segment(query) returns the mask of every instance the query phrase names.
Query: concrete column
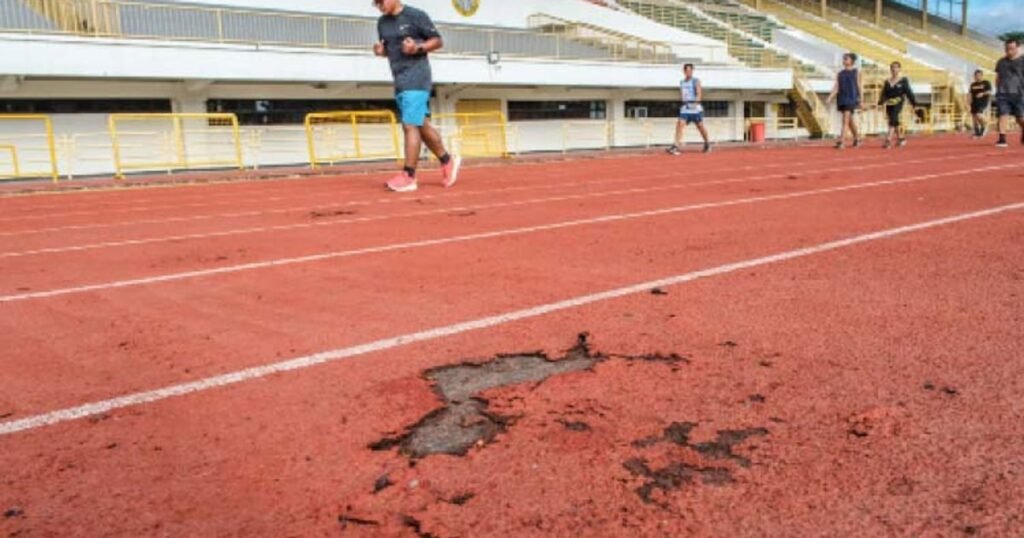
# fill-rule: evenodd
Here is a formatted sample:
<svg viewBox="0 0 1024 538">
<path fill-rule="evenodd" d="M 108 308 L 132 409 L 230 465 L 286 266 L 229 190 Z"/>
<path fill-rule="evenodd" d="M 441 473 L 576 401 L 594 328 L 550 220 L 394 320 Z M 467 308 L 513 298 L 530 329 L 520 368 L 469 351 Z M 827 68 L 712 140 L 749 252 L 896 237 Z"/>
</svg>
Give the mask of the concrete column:
<svg viewBox="0 0 1024 538">
<path fill-rule="evenodd" d="M 746 122 L 746 119 L 744 114 L 745 100 L 741 97 L 732 102 L 730 113 L 730 115 L 734 120 L 731 133 L 729 133 L 729 139 L 732 140 L 739 141 L 743 140 Z"/>
<path fill-rule="evenodd" d="M 927 30 L 928 26 L 928 0 L 922 0 L 922 4 L 921 8 L 922 12 L 922 29 Z"/>
<path fill-rule="evenodd" d="M 626 129 L 626 104 L 627 99 L 622 94 L 613 94 L 607 101 L 607 118 L 609 122 L 611 131 L 610 143 L 612 147 L 619 146 L 624 146 L 629 144 L 629 138 Z"/>
<path fill-rule="evenodd" d="M 184 131 L 182 138 L 184 145 L 181 149 L 184 159 L 189 164 L 214 160 L 221 160 L 230 156 L 225 152 L 229 151 L 225 145 L 213 143 L 210 134 L 199 128 L 202 122 L 195 120 L 180 120 L 180 127 Z M 196 89 L 193 85 L 181 89 L 172 101 L 172 112 L 182 114 L 207 113 L 206 104 L 207 98 L 206 87 Z M 159 127 L 173 133 L 174 123 L 165 121 Z"/>
<path fill-rule="evenodd" d="M 962 14 L 961 35 L 967 35 L 968 31 L 968 6 L 969 0 L 962 0 Z"/>
<path fill-rule="evenodd" d="M 821 17 L 826 18 L 827 18 L 827 13 L 828 9 L 827 0 L 821 0 L 820 6 L 821 8 Z"/>
<path fill-rule="evenodd" d="M 875 25 L 881 25 L 882 20 L 883 16 L 883 0 L 876 0 L 875 5 Z"/>
</svg>

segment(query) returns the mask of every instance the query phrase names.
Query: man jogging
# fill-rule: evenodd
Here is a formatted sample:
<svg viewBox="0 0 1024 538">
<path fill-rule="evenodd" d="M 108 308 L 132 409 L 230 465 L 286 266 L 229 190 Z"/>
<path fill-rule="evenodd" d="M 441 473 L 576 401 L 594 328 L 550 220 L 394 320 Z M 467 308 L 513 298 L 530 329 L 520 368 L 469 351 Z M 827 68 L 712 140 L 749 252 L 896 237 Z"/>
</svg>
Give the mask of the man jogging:
<svg viewBox="0 0 1024 538">
<path fill-rule="evenodd" d="M 711 152 L 710 138 L 703 123 L 703 108 L 701 104 L 703 96 L 703 89 L 700 80 L 693 76 L 694 70 L 694 64 L 684 64 L 684 78 L 680 84 L 682 103 L 676 127 L 674 143 L 666 152 L 672 155 L 680 155 L 684 142 L 684 128 L 691 123 L 695 124 L 704 141 L 703 153 Z"/>
<path fill-rule="evenodd" d="M 396 98 L 405 136 L 405 165 L 403 171 L 387 182 L 387 188 L 397 192 L 412 192 L 417 190 L 416 170 L 423 142 L 439 160 L 445 188 L 453 186 L 457 179 L 461 159 L 457 156 L 451 156 L 445 149 L 440 135 L 429 122 L 429 103 L 432 87 L 432 73 L 427 54 L 441 49 L 443 44 L 440 34 L 428 15 L 419 9 L 403 5 L 402 0 L 372 0 L 382 14 L 378 21 L 378 42 L 374 46 L 375 55 L 389 58 L 395 85 Z"/>
<path fill-rule="evenodd" d="M 970 87 L 969 102 L 973 125 L 973 138 L 978 139 L 982 138 L 986 135 L 988 126 L 986 117 L 991 103 L 992 91 L 992 86 L 990 82 L 984 79 L 984 73 L 980 70 L 976 70 L 974 74 L 974 80 Z"/>
<path fill-rule="evenodd" d="M 1004 148 L 1008 147 L 1006 135 L 1008 128 L 1008 116 L 1014 116 L 1022 131 L 1021 140 L 1024 144 L 1024 54 L 1021 53 L 1019 40 L 1014 39 L 1008 39 L 1005 44 L 1006 56 L 998 61 L 996 65 L 996 104 L 998 116 L 999 139 L 996 147 Z"/>
</svg>

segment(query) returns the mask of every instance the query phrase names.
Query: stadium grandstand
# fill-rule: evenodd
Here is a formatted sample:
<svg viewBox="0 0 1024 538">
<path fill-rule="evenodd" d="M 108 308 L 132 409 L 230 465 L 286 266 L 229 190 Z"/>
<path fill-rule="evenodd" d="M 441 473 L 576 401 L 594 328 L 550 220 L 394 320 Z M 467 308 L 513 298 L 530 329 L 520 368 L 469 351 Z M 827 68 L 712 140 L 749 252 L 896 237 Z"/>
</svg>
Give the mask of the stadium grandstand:
<svg viewBox="0 0 1024 538">
<path fill-rule="evenodd" d="M 444 136 L 469 157 L 664 145 L 670 138 L 678 107 L 678 82 L 681 63 L 695 63 L 705 88 L 704 105 L 709 127 L 716 141 L 742 141 L 754 124 L 763 124 L 770 140 L 833 136 L 839 129 L 835 111 L 825 102 L 843 51 L 861 55 L 868 103 L 876 96 L 891 61 L 900 60 L 920 97 L 920 109 L 906 112 L 914 130 L 957 130 L 967 116 L 963 97 L 971 72 L 980 68 L 989 74 L 1001 51 L 995 38 L 971 29 L 966 18 L 966 2 L 938 1 L 923 6 L 884 0 L 707 0 L 481 1 L 422 0 L 414 3 L 432 13 L 444 38 L 444 49 L 433 57 L 437 87 L 431 105 Z M 376 14 L 369 2 L 209 0 L 0 0 L 0 115 L 0 178 L 71 177 L 191 168 L 307 165 L 388 158 L 399 151 L 389 71 L 369 50 L 376 37 Z M 869 133 L 885 130 L 881 111 L 864 116 Z"/>
</svg>

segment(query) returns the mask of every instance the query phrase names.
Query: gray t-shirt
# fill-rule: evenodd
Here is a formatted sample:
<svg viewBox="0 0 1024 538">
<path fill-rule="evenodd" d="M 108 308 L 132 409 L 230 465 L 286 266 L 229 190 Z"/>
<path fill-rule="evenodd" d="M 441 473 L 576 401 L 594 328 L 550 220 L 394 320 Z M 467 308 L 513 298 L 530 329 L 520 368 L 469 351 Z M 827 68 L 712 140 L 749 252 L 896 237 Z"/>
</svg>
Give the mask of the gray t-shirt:
<svg viewBox="0 0 1024 538">
<path fill-rule="evenodd" d="M 428 15 L 424 11 L 405 5 L 401 12 L 396 15 L 384 15 L 378 19 L 378 36 L 384 42 L 394 79 L 396 93 L 409 90 L 432 90 L 432 74 L 427 54 L 405 55 L 402 50 L 402 43 L 408 36 L 419 42 L 441 36 Z"/>
<path fill-rule="evenodd" d="M 996 72 L 998 76 L 998 82 L 997 93 L 1001 95 L 1011 95 L 1020 96 L 1024 95 L 1024 54 L 1013 60 L 1005 57 L 999 60 L 996 65 Z"/>
</svg>

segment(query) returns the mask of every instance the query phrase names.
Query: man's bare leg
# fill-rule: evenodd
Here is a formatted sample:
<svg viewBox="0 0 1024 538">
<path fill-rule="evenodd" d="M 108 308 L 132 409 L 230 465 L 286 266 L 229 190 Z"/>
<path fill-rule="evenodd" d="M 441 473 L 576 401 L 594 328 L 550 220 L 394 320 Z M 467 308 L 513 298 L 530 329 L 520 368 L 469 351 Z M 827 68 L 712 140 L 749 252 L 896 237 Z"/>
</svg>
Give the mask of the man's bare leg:
<svg viewBox="0 0 1024 538">
<path fill-rule="evenodd" d="M 412 125 L 403 125 L 405 141 L 405 166 L 407 170 L 415 170 L 418 164 L 422 147 L 422 139 L 420 133 L 420 127 Z"/>
<path fill-rule="evenodd" d="M 430 151 L 440 160 L 447 152 L 444 146 L 441 136 L 428 120 L 426 120 L 423 126 L 419 128 L 419 133 L 423 141 Z"/>
</svg>

